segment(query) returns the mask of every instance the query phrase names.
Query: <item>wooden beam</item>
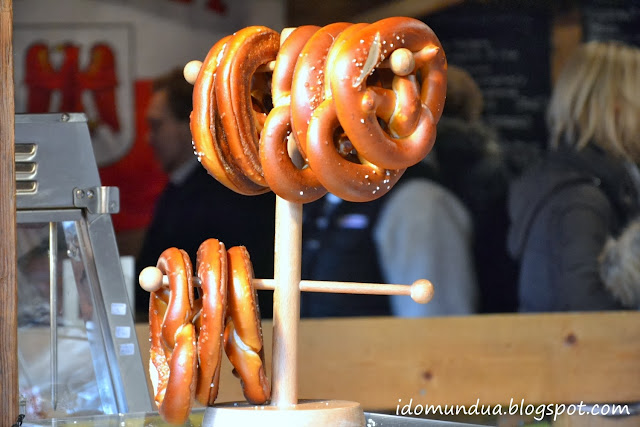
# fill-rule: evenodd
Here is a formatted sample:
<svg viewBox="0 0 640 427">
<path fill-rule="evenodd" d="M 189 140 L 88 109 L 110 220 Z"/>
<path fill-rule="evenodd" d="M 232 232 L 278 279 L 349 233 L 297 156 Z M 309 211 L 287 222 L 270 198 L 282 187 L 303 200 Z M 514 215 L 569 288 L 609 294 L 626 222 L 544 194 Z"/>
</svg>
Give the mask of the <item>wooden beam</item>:
<svg viewBox="0 0 640 427">
<path fill-rule="evenodd" d="M 493 405 L 524 401 L 529 404 L 597 402 L 640 402 L 640 312 L 607 312 L 590 314 L 569 313 L 528 315 L 515 314 L 413 319 L 381 318 L 302 320 L 299 326 L 298 350 L 299 398 L 343 399 L 359 402 L 367 410 L 396 410 L 398 403 L 407 404 L 413 398 L 413 404 L 474 405 L 479 398 L 480 404 Z M 224 357 L 218 402 L 244 401 L 239 382 L 232 374 L 229 362 Z M 148 361 L 148 325 L 137 325 L 142 357 Z M 263 322 L 267 367 L 271 359 L 271 322 Z"/>
<path fill-rule="evenodd" d="M 352 22 L 374 22 L 381 19 L 394 16 L 403 16 L 420 18 L 458 4 L 462 4 L 464 0 L 400 0 L 387 3 L 367 10 L 362 13 L 356 15 L 352 18 Z"/>
<path fill-rule="evenodd" d="M 12 45 L 13 19 L 12 0 L 0 0 L 0 148 L 0 426 L 12 426 L 18 416 L 19 402 L 17 351 L 17 305 L 16 218 L 14 155 L 14 130 L 15 116 Z"/>
</svg>

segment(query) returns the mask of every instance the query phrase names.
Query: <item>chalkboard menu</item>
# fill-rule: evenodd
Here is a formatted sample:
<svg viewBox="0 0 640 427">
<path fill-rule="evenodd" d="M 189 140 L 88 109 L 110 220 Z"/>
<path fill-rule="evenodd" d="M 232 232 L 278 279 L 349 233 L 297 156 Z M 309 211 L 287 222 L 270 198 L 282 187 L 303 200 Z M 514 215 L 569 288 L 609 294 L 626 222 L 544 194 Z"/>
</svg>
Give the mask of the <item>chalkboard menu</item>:
<svg viewBox="0 0 640 427">
<path fill-rule="evenodd" d="M 543 8 L 507 8 L 503 6 L 494 6 L 471 4 L 464 4 L 421 19 L 435 31 L 442 44 L 450 64 L 454 64 L 466 70 L 475 78 L 483 93 L 485 100 L 485 121 L 498 130 L 503 140 L 531 144 L 541 147 L 545 145 L 547 132 L 544 117 L 550 91 L 550 12 Z"/>
<path fill-rule="evenodd" d="M 640 0 L 583 0 L 582 6 L 583 26 L 583 36 L 585 41 L 600 40 L 600 41 L 615 40 L 624 42 L 638 46 L 640 46 Z"/>
</svg>

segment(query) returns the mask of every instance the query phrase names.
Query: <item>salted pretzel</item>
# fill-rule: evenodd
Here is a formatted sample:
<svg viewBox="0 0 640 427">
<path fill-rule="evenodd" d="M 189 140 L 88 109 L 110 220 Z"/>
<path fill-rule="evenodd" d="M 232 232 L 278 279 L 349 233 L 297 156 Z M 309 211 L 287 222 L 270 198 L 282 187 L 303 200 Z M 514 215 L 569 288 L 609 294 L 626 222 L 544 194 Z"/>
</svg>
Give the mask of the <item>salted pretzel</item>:
<svg viewBox="0 0 640 427">
<path fill-rule="evenodd" d="M 301 51 L 295 65 L 291 89 L 291 126 L 300 152 L 306 159 L 306 150 L 307 132 L 312 113 L 325 98 L 325 64 L 327 55 L 331 46 L 338 35 L 353 24 L 342 22 L 327 25 L 321 28 L 311 36 Z"/>
<path fill-rule="evenodd" d="M 312 169 L 324 186 L 335 195 L 345 200 L 355 202 L 365 202 L 377 199 L 388 192 L 401 176 L 405 169 L 397 170 L 384 169 L 369 163 L 362 163 L 345 159 L 333 146 L 335 132 L 340 126 L 333 100 L 329 99 L 323 102 L 314 112 L 309 125 L 307 155 Z M 349 141 L 344 141 L 345 146 Z"/>
<path fill-rule="evenodd" d="M 341 126 L 335 114 L 334 97 L 330 84 L 330 78 L 333 74 L 333 65 L 337 59 L 337 54 L 341 45 L 350 39 L 369 24 L 354 24 L 343 28 L 333 39 L 324 61 L 323 68 L 324 72 L 319 74 L 323 80 L 323 100 L 311 114 L 307 131 L 305 148 L 309 164 L 323 186 L 336 195 L 348 201 L 369 201 L 380 197 L 388 191 L 401 175 L 403 171 L 389 171 L 379 168 L 360 159 L 352 144 L 348 135 L 341 131 Z"/>
<path fill-rule="evenodd" d="M 157 266 L 162 273 L 169 276 L 169 288 L 163 287 L 151 293 L 149 309 L 150 333 L 150 358 L 149 371 L 154 390 L 154 398 L 161 416 L 170 423 L 181 424 L 185 422 L 191 410 L 195 393 L 197 361 L 196 352 L 196 332 L 192 323 L 194 295 L 191 285 L 192 267 L 188 256 L 185 252 L 175 248 L 169 248 L 160 255 Z"/>
<path fill-rule="evenodd" d="M 292 131 L 292 110 L 291 106 L 292 84 L 295 66 L 301 56 L 301 51 L 309 39 L 320 28 L 316 26 L 303 26 L 293 30 L 282 44 L 275 62 L 272 78 L 272 98 L 274 107 L 268 114 L 260 140 L 260 160 L 263 170 L 265 179 L 273 191 L 279 196 L 292 202 L 303 203 L 314 201 L 326 194 L 326 190 L 320 183 L 311 169 L 305 164 L 299 166 L 295 164 L 290 155 L 290 148 L 297 149 L 300 145 Z"/>
<path fill-rule="evenodd" d="M 412 18 L 393 17 L 384 19 L 363 28 L 339 46 L 336 59 L 332 66 L 330 80 L 339 122 L 361 157 L 378 166 L 391 169 L 405 168 L 421 161 L 429 152 L 435 140 L 435 127 L 441 115 L 446 93 L 446 61 L 443 49 L 433 31 L 424 23 Z M 391 88 L 371 88 L 367 86 L 368 78 L 384 60 L 401 47 L 413 52 L 414 70 L 405 75 L 394 75 Z M 382 128 L 378 121 L 379 117 L 388 123 L 389 133 Z"/>
<path fill-rule="evenodd" d="M 217 396 L 219 388 L 220 369 L 222 358 L 222 342 L 220 338 L 224 331 L 227 307 L 227 252 L 223 243 L 215 239 L 207 239 L 200 246 L 197 253 L 196 272 L 200 282 L 201 308 L 194 318 L 197 331 L 198 378 L 195 397 L 204 406 L 213 404 Z"/>
<path fill-rule="evenodd" d="M 267 187 L 255 183 L 247 178 L 233 160 L 228 144 L 226 135 L 223 129 L 219 109 L 217 105 L 215 86 L 218 65 L 232 36 L 226 36 L 213 45 L 204 61 L 194 84 L 193 95 L 193 110 L 191 114 L 190 125 L 194 147 L 194 152 L 204 168 L 221 183 L 236 192 L 245 195 L 256 195 L 270 191 Z"/>
<path fill-rule="evenodd" d="M 256 294 L 252 282 L 254 277 L 253 270 L 249 255 L 245 247 L 237 246 L 228 250 L 229 271 L 228 298 L 228 306 L 229 314 L 224 333 L 224 341 L 225 351 L 234 368 L 234 372 L 241 380 L 245 397 L 251 404 L 261 404 L 270 399 L 270 384 L 266 375 L 263 343 L 259 307 L 256 301 Z"/>
<path fill-rule="evenodd" d="M 267 113 L 264 99 L 267 95 L 269 81 L 264 74 L 255 76 L 258 67 L 276 59 L 279 48 L 280 33 L 266 27 L 252 26 L 240 30 L 233 35 L 229 41 L 216 70 L 215 86 L 217 106 L 229 149 L 235 163 L 252 182 L 265 187 L 268 186 L 263 175 L 258 153 L 259 135 Z M 254 79 L 263 81 L 261 87 L 257 90 L 258 99 L 251 96 L 254 89 Z"/>
</svg>

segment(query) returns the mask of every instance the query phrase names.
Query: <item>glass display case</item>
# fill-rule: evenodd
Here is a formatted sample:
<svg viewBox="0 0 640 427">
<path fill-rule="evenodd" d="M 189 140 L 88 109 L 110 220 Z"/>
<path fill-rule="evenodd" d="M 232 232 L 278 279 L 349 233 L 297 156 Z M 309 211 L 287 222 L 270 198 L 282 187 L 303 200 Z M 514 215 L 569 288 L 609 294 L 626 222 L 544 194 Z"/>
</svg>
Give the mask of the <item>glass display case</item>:
<svg viewBox="0 0 640 427">
<path fill-rule="evenodd" d="M 118 188 L 101 187 L 85 115 L 80 114 L 16 115 L 17 264 L 18 271 L 18 355 L 21 402 L 26 422 L 73 416 L 104 415 L 152 410 L 136 334 L 130 302 L 132 290 L 126 287 L 110 214 L 119 211 Z"/>
</svg>

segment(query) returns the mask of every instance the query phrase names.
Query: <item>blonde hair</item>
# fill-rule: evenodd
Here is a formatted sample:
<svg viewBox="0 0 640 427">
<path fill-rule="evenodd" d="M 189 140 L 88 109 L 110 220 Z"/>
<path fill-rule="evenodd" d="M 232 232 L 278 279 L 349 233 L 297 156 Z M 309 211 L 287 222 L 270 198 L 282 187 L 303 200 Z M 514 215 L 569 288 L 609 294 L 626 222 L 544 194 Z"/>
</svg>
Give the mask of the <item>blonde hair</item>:
<svg viewBox="0 0 640 427">
<path fill-rule="evenodd" d="M 547 114 L 547 120 L 550 132 L 550 146 L 556 150 L 561 143 L 578 151 L 591 141 L 613 156 L 640 162 L 640 49 L 632 47 L 616 42 L 593 42 L 584 43 L 574 52 L 565 65 L 556 83 L 550 102 Z"/>
</svg>

